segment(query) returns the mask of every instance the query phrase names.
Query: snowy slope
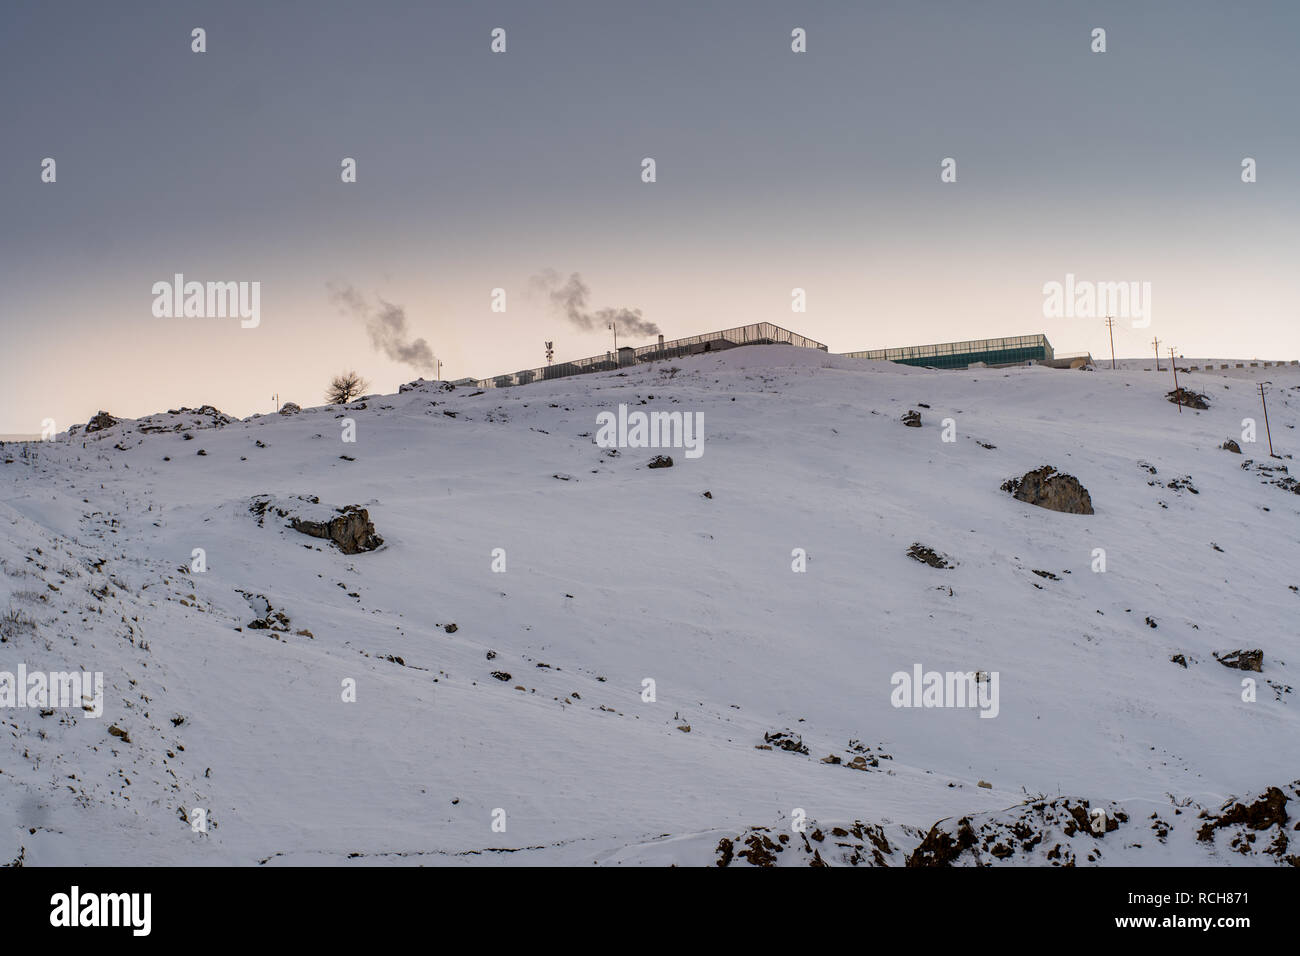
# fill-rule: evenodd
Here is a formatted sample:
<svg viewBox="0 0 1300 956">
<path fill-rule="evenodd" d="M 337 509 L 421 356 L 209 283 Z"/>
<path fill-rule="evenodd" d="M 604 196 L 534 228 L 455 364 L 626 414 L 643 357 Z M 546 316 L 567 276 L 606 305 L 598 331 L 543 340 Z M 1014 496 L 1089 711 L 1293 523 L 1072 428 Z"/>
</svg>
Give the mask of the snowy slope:
<svg viewBox="0 0 1300 956">
<path fill-rule="evenodd" d="M 1269 421 L 1279 455 L 1298 447 L 1300 368 L 1197 373 L 1181 384 L 1209 395 L 1209 411 L 1177 411 L 1166 372 L 1021 369 L 937 372 L 774 345 L 478 394 L 426 382 L 401 394 L 231 423 L 185 411 L 0 452 L 0 607 L 18 615 L 0 645 L 0 669 L 103 671 L 106 711 L 0 709 L 0 863 L 532 864 L 777 862 L 1284 863 L 1300 852 L 1300 637 L 1300 500 L 1268 454 L 1255 380 L 1270 380 Z M 656 470 L 644 466 L 658 450 L 596 447 L 597 415 L 618 407 L 703 413 L 704 455 Z M 256 495 L 367 508 L 384 545 L 355 555 L 249 512 Z M 985 720 L 975 708 L 894 708 L 891 675 L 923 670 L 998 672 L 998 716 Z M 1095 515 L 1060 514 L 1017 501 L 998 486 L 1045 463 L 1078 477 L 1091 493 Z M 1109 833 L 1070 828 L 1071 807 L 1105 808 Z M 1262 649 L 1260 674 L 1225 667 L 1215 653 Z M 952 557 L 955 568 L 935 569 L 906 556 L 915 541 Z M 1260 439 L 1237 456 L 1218 447 L 1256 417 Z M 807 755 L 764 743 L 775 732 L 799 734 Z M 1198 837 L 1235 800 L 1244 810 Z M 208 832 L 192 832 L 193 808 L 207 810 Z M 276 611 L 285 630 L 248 627 Z M 193 549 L 205 549 L 207 571 L 190 571 Z M 805 549 L 807 572 L 792 572 L 793 550 Z M 922 412 L 922 428 L 899 423 L 909 408 Z M 1243 677 L 1257 681 L 1257 700 L 1243 701 Z M 356 443 L 340 440 L 346 418 L 356 422 Z"/>
</svg>

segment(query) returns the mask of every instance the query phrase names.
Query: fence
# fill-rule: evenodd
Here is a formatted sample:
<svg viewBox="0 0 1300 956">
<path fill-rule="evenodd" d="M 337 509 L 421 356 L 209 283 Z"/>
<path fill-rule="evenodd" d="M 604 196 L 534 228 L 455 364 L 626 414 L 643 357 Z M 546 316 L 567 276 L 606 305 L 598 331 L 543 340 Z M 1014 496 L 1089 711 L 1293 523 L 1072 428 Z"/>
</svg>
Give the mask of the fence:
<svg viewBox="0 0 1300 956">
<path fill-rule="evenodd" d="M 1267 362 L 1251 362 L 1221 363 L 1217 366 L 1221 371 L 1233 368 L 1241 369 L 1246 368 L 1270 368 L 1275 367 L 1280 368 L 1288 366 L 1300 366 L 1300 360 L 1291 360 L 1289 363 L 1285 361 Z M 1211 362 L 1203 365 L 1179 366 L 1180 370 L 1196 371 L 1200 370 L 1209 371 L 1215 371 L 1215 363 Z M 1144 367 L 1143 371 L 1149 371 L 1151 367 Z M 1186 361 L 1181 356 L 1177 361 Z"/>
<path fill-rule="evenodd" d="M 481 388 L 507 387 L 571 376 L 612 370 L 643 362 L 663 360 L 748 345 L 769 344 L 785 344 L 828 351 L 828 346 L 770 323 L 764 322 L 634 348 L 620 348 L 617 356 L 612 352 L 479 380 L 476 385 Z"/>
<path fill-rule="evenodd" d="M 1053 359 L 1053 349 L 1043 334 L 956 342 L 929 345 L 844 353 L 847 357 L 891 361 L 905 364 L 929 366 L 940 368 L 963 368 L 975 362 L 982 362 L 988 365 L 1015 364 L 1032 360 L 1046 361 Z"/>
</svg>

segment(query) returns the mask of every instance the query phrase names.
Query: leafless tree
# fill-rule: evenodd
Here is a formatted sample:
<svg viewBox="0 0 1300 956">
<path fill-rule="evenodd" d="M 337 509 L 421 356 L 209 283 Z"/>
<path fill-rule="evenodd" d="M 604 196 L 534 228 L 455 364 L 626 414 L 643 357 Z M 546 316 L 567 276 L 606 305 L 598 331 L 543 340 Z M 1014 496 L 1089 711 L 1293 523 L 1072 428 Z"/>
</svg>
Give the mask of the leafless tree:
<svg viewBox="0 0 1300 956">
<path fill-rule="evenodd" d="M 325 395 L 327 403 L 334 404 L 346 404 L 361 396 L 370 387 L 368 382 L 363 379 L 354 371 L 349 371 L 335 376 L 331 381 Z"/>
</svg>

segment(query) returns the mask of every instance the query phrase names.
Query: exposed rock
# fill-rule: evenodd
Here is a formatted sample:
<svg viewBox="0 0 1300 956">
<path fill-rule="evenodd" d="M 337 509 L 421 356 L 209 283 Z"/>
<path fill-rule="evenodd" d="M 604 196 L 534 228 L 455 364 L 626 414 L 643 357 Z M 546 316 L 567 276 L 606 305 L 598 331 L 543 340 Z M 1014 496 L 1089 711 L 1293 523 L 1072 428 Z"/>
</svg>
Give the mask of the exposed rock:
<svg viewBox="0 0 1300 956">
<path fill-rule="evenodd" d="M 1245 650 L 1240 649 L 1221 654 L 1215 652 L 1213 657 L 1226 667 L 1257 672 L 1262 672 L 1262 665 L 1263 653 L 1261 649 Z"/>
<path fill-rule="evenodd" d="M 1269 787 L 1260 799 L 1248 806 L 1239 802 L 1231 801 L 1223 807 L 1220 815 L 1216 817 L 1209 817 L 1210 822 L 1203 825 L 1198 834 L 1198 840 L 1209 841 L 1213 839 L 1215 829 L 1236 824 L 1244 824 L 1255 830 L 1266 829 L 1275 825 L 1281 827 L 1287 822 L 1288 818 L 1285 808 L 1288 798 L 1278 787 Z"/>
<path fill-rule="evenodd" d="M 291 620 L 283 611 L 275 609 L 265 595 L 240 590 L 239 592 L 258 616 L 246 625 L 251 630 L 268 630 L 282 633 L 286 633 L 290 630 Z"/>
<path fill-rule="evenodd" d="M 346 555 L 374 550 L 383 544 L 383 539 L 377 534 L 366 509 L 356 505 L 333 508 L 321 504 L 317 496 L 295 496 L 286 499 L 261 494 L 251 500 L 249 511 L 262 527 L 268 512 L 288 520 L 288 527 L 307 535 L 330 540 Z"/>
<path fill-rule="evenodd" d="M 750 827 L 734 839 L 723 837 L 717 846 L 715 863 L 719 866 L 733 865 L 774 866 L 784 853 L 784 866 L 802 862 L 811 867 L 824 867 L 830 865 L 883 867 L 905 863 L 904 848 L 891 844 L 883 826 L 855 822 L 825 829 L 810 823 L 811 831 L 800 831 L 793 834 L 777 832 L 774 840 L 771 835 L 774 831 L 767 827 Z M 899 836 L 908 842 L 919 842 L 923 832 L 909 827 L 895 828 Z M 829 863 L 822 857 L 824 852 L 833 862 Z M 737 845 L 747 849 L 735 853 Z"/>
<path fill-rule="evenodd" d="M 437 380 L 427 380 L 422 377 L 399 386 L 399 394 L 406 393 L 414 390 L 444 392 L 450 392 L 455 390 L 455 386 L 451 383 Z M 473 394 L 483 394 L 481 391 Z"/>
<path fill-rule="evenodd" d="M 1054 511 L 1075 514 L 1094 514 L 1089 493 L 1074 476 L 1057 473 L 1053 466 L 1046 465 L 1027 473 L 1019 479 L 1010 479 L 1002 484 L 1001 489 L 1010 493 L 1018 500 Z"/>
<path fill-rule="evenodd" d="M 918 562 L 924 563 L 934 568 L 945 569 L 955 567 L 957 562 L 953 561 L 949 556 L 940 553 L 918 542 L 914 542 L 906 553 Z"/>
<path fill-rule="evenodd" d="M 291 402 L 285 402 L 279 410 L 279 414 L 284 415 L 291 415 L 301 413 L 301 407 L 295 403 Z"/>
<path fill-rule="evenodd" d="M 748 848 L 740 851 L 737 855 L 753 866 L 762 867 L 775 867 L 776 854 L 782 852 L 783 848 L 780 844 L 774 843 L 767 834 L 754 831 L 743 844 Z"/>
<path fill-rule="evenodd" d="M 119 419 L 115 418 L 105 411 L 100 410 L 87 424 L 84 429 L 84 434 L 89 434 L 105 430 L 119 423 Z"/>
<path fill-rule="evenodd" d="M 1170 661 L 1179 665 L 1186 669 L 1188 665 L 1185 655 L 1181 654 L 1175 654 L 1171 656 Z"/>
<path fill-rule="evenodd" d="M 720 841 L 717 848 L 718 858 L 716 862 L 716 866 L 723 867 L 729 866 L 733 858 L 734 850 L 734 846 L 731 840 L 724 837 Z"/>
<path fill-rule="evenodd" d="M 647 465 L 648 468 L 666 468 L 673 467 L 673 459 L 669 456 L 664 456 L 660 455 L 653 458 Z"/>
<path fill-rule="evenodd" d="M 1288 467 L 1282 463 L 1271 464 L 1257 463 L 1252 459 L 1246 459 L 1240 464 L 1243 470 L 1254 469 L 1263 484 L 1271 484 L 1291 493 L 1300 494 L 1300 481 L 1290 475 Z"/>
<path fill-rule="evenodd" d="M 195 421 L 194 425 L 198 427 L 223 427 L 237 420 L 209 404 L 205 404 L 197 408 L 182 407 L 178 409 L 169 409 L 167 414 L 175 416 L 194 416 L 207 419 L 207 424 Z"/>
<path fill-rule="evenodd" d="M 790 752 L 805 754 L 809 753 L 808 747 L 803 743 L 800 735 L 787 732 L 771 732 L 764 735 L 765 743 Z"/>
<path fill-rule="evenodd" d="M 902 416 L 901 421 L 906 427 L 921 427 L 921 417 L 919 412 L 915 410 L 910 410 Z"/>
<path fill-rule="evenodd" d="M 1166 397 L 1169 402 L 1200 410 L 1207 410 L 1209 406 L 1209 400 L 1207 395 L 1180 387 L 1167 393 Z"/>
<path fill-rule="evenodd" d="M 1239 444 L 1234 440 L 1228 439 L 1219 447 L 1223 450 L 1238 454 L 1242 453 Z"/>
<path fill-rule="evenodd" d="M 921 843 L 906 860 L 906 867 L 925 867 L 948 866 L 966 850 L 974 846 L 977 840 L 969 818 L 963 818 L 958 821 L 956 839 L 940 828 L 939 822 L 934 825 Z"/>
<path fill-rule="evenodd" d="M 374 525 L 369 519 L 368 510 L 354 505 L 349 505 L 339 510 L 340 514 L 326 522 L 290 517 L 291 527 L 302 533 L 333 541 L 344 554 L 354 554 L 374 550 L 383 544 L 383 539 L 377 535 Z"/>
</svg>

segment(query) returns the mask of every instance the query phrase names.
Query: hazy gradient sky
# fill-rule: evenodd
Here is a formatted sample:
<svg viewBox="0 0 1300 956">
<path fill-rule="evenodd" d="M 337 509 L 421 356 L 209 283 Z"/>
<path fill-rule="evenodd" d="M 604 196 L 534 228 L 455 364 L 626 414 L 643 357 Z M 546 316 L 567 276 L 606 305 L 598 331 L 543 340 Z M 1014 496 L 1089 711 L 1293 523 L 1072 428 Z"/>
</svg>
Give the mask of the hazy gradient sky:
<svg viewBox="0 0 1300 956">
<path fill-rule="evenodd" d="M 637 307 L 670 338 L 766 319 L 842 351 L 1044 331 L 1058 351 L 1109 352 L 1101 319 L 1044 319 L 1042 285 L 1073 273 L 1082 280 L 1151 282 L 1154 314 L 1150 329 L 1116 328 L 1120 356 L 1146 354 L 1153 333 L 1188 355 L 1300 359 L 1300 109 L 1300 3 L 639 2 L 74 3 L 5 1 L 0 7 L 0 433 L 35 433 L 49 416 L 63 429 L 103 408 L 122 416 L 208 402 L 236 415 L 272 410 L 271 396 L 317 405 L 331 373 L 353 366 L 383 392 L 421 374 L 374 351 L 362 323 L 333 307 L 327 282 L 403 307 L 413 336 L 427 339 L 448 378 L 497 374 L 544 364 L 543 340 L 554 339 L 558 359 L 604 352 L 609 334 L 575 329 L 528 286 L 542 269 L 582 273 L 594 307 Z M 151 286 L 180 272 L 195 280 L 261 281 L 261 327 L 241 330 L 236 319 L 154 319 Z M 343 156 L 358 160 L 358 183 L 339 181 Z M 491 28 L 507 29 L 507 53 L 489 52 Z M 807 289 L 808 312 L 791 314 L 790 289 Z M 942 158 L 957 159 L 958 182 L 939 182 Z M 807 29 L 808 53 L 790 52 L 792 28 Z M 1106 28 L 1108 52 L 1090 53 L 1092 28 Z M 489 311 L 492 288 L 507 289 L 508 312 Z M 1259 182 L 1242 184 L 1240 162 L 1255 157 Z M 206 28 L 208 52 L 191 53 L 191 29 Z M 40 182 L 42 158 L 56 158 L 58 182 Z M 658 182 L 641 182 L 641 159 L 656 158 Z"/>
</svg>

